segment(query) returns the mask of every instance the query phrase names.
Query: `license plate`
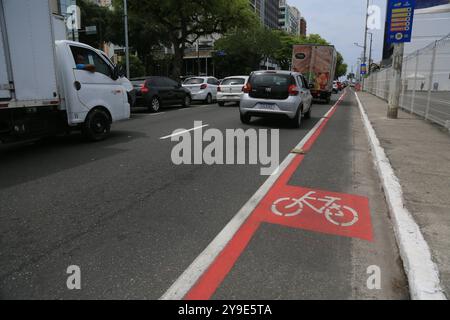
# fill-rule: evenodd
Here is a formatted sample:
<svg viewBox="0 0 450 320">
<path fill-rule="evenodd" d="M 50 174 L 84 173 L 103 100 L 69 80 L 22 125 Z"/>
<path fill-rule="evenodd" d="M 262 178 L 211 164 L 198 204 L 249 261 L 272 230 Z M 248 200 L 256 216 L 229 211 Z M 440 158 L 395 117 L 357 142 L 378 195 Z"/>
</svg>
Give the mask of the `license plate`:
<svg viewBox="0 0 450 320">
<path fill-rule="evenodd" d="M 275 110 L 276 108 L 274 104 L 258 104 L 257 107 L 258 109 L 265 110 Z"/>
</svg>

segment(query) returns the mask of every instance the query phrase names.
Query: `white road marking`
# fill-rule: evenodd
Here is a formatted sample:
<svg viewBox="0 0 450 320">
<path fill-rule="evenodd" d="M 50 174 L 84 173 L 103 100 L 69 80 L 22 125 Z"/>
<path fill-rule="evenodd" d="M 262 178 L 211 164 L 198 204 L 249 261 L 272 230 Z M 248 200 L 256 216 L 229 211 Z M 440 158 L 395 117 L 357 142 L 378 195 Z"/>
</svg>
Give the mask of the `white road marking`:
<svg viewBox="0 0 450 320">
<path fill-rule="evenodd" d="M 356 92 L 355 92 L 362 118 L 371 147 L 374 159 L 387 201 L 393 222 L 396 237 L 400 252 L 408 279 L 411 297 L 412 299 L 421 300 L 447 300 L 440 285 L 439 272 L 433 261 L 429 247 L 414 219 L 406 207 L 404 201 L 402 188 L 398 179 L 372 126 L 365 110 Z"/>
<path fill-rule="evenodd" d="M 266 181 L 231 220 L 225 227 L 207 247 L 192 263 L 173 284 L 159 300 L 179 300 L 183 299 L 196 283 L 227 245 L 263 198 L 264 198 L 274 184 L 296 156 L 297 155 L 291 153 L 285 159 L 276 171 L 277 173 L 269 177 Z M 312 137 L 343 97 L 342 95 L 339 100 L 314 127 L 301 141 L 295 148 L 303 148 L 307 141 Z"/>
<path fill-rule="evenodd" d="M 202 128 L 210 126 L 207 124 L 204 125 L 196 127 L 193 128 L 188 130 L 178 131 L 177 132 L 167 136 L 161 137 L 160 140 L 164 140 L 167 139 L 184 134 L 188 132 L 194 131 Z"/>
</svg>

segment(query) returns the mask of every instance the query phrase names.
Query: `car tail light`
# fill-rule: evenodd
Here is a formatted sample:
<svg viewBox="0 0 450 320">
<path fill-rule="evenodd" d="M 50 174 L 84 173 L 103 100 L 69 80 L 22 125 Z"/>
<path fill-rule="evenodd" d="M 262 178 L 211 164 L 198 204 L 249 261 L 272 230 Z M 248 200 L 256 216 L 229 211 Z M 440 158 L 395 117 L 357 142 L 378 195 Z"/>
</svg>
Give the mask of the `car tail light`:
<svg viewBox="0 0 450 320">
<path fill-rule="evenodd" d="M 145 85 L 148 83 L 144 82 L 146 83 L 141 84 L 140 90 L 142 94 L 146 94 L 149 93 L 149 88 Z"/>
<path fill-rule="evenodd" d="M 221 88 L 222 87 L 218 86 L 217 91 L 220 92 L 221 92 Z"/>
<path fill-rule="evenodd" d="M 295 85 L 291 85 L 290 87 L 289 85 L 288 93 L 289 91 L 289 95 L 294 96 L 298 95 L 299 93 L 299 88 Z"/>
<path fill-rule="evenodd" d="M 207 84 L 202 84 L 200 88 L 202 90 L 204 90 L 208 87 Z"/>
<path fill-rule="evenodd" d="M 243 92 L 247 94 L 251 92 L 252 91 L 252 87 L 250 83 L 247 83 L 242 89 Z"/>
</svg>

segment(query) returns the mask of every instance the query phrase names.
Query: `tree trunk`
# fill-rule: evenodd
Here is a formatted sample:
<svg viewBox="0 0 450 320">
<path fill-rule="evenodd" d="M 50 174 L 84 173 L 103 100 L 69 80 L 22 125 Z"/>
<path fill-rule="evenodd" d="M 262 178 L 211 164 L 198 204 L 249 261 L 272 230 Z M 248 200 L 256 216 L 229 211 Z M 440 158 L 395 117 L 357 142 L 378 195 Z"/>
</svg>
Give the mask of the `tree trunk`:
<svg viewBox="0 0 450 320">
<path fill-rule="evenodd" d="M 185 48 L 185 44 L 183 43 L 174 43 L 174 58 L 172 68 L 171 75 L 174 80 L 178 81 L 180 80 L 180 76 L 182 76 L 183 62 Z"/>
</svg>

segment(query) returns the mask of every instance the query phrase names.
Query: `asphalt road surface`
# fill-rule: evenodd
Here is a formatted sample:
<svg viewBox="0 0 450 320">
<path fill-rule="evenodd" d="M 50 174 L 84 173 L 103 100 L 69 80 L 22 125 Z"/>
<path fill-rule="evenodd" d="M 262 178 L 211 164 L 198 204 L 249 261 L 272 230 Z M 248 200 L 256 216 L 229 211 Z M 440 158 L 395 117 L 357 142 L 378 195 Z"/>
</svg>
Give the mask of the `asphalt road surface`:
<svg viewBox="0 0 450 320">
<path fill-rule="evenodd" d="M 190 108 L 172 108 L 155 115 L 136 109 L 131 120 L 115 124 L 110 139 L 99 143 L 87 143 L 77 134 L 24 144 L 0 146 L 0 299 L 159 299 L 180 286 L 186 287 L 194 261 L 204 270 L 183 297 L 213 299 L 409 299 L 408 290 L 386 205 L 374 167 L 354 94 L 349 90 L 333 110 L 339 95 L 334 96 L 331 105 L 316 103 L 313 107 L 312 118 L 304 121 L 300 129 L 293 129 L 283 120 L 254 119 L 250 125 L 241 125 L 236 106 L 195 105 Z M 254 202 L 250 216 L 239 224 L 236 234 L 227 234 L 227 226 L 270 177 L 260 175 L 261 165 L 174 165 L 170 154 L 176 143 L 162 137 L 170 136 L 176 129 L 193 129 L 195 120 L 209 126 L 189 133 L 215 128 L 223 132 L 227 129 L 280 129 L 280 162 L 287 157 L 294 157 L 292 163 L 280 172 L 280 179 L 274 182 L 258 204 Z M 270 211 L 274 200 L 300 198 L 309 194 L 311 199 L 303 201 L 303 212 L 293 217 L 280 217 Z M 202 263 L 205 249 L 220 242 L 219 233 L 233 239 L 225 243 L 211 265 Z M 74 264 L 81 269 L 81 290 L 68 290 L 66 269 Z M 341 222 L 336 215 L 328 214 L 324 197 L 335 197 L 346 215 Z M 372 270 L 379 270 L 380 287 L 367 286 Z M 291 152 L 302 141 L 307 142 L 302 153 L 290 156 Z M 353 219 L 352 212 L 357 212 L 357 221 L 351 226 L 338 225 Z M 280 205 L 278 209 L 289 214 L 296 208 Z"/>
</svg>

